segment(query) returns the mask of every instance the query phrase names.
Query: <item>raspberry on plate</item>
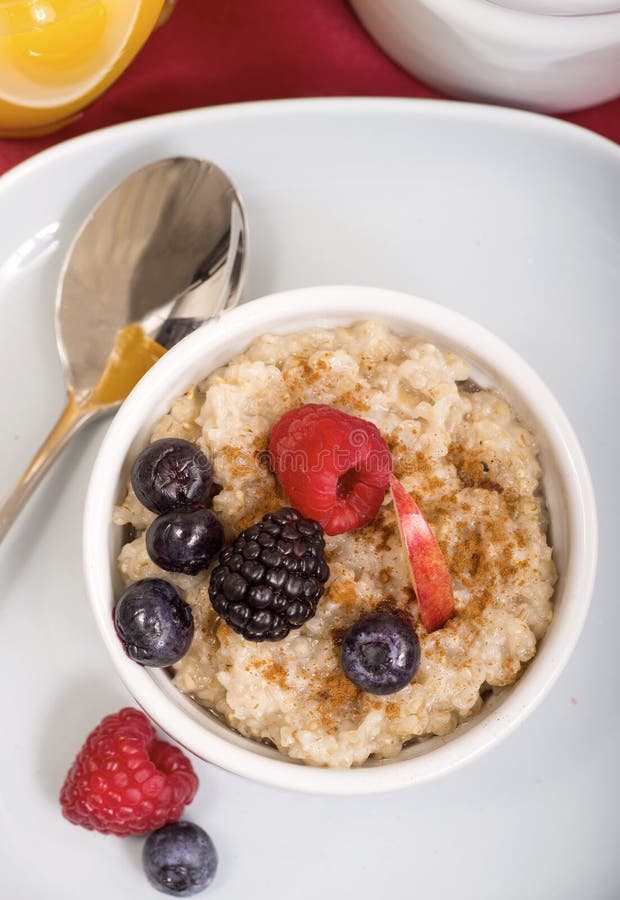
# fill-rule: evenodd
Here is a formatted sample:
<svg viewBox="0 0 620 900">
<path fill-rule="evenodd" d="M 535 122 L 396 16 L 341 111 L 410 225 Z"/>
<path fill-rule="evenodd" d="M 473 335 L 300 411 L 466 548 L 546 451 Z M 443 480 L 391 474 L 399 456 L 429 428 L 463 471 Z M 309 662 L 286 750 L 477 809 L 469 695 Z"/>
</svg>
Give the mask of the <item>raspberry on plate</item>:
<svg viewBox="0 0 620 900">
<path fill-rule="evenodd" d="M 377 427 L 372 423 L 325 405 L 309 404 L 285 413 L 272 429 L 269 452 L 271 465 L 293 505 L 303 516 L 317 520 L 329 535 L 340 534 L 366 525 L 375 517 L 384 498 L 392 468 L 391 454 Z"/>
<path fill-rule="evenodd" d="M 189 760 L 180 749 L 156 737 L 155 730 L 145 714 L 133 708 L 125 708 L 116 713 L 109 715 L 90 733 L 69 771 L 61 790 L 60 799 L 63 815 L 71 822 L 87 829 L 124 836 L 149 832 L 179 819 L 185 807 L 194 797 L 199 783 Z"/>
</svg>

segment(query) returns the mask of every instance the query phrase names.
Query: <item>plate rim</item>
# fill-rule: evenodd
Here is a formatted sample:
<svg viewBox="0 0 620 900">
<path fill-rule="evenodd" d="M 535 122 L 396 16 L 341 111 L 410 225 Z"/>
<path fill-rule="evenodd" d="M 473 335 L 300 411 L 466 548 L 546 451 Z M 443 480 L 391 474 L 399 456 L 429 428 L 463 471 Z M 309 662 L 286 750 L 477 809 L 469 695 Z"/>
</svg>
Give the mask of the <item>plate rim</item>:
<svg viewBox="0 0 620 900">
<path fill-rule="evenodd" d="M 22 179 L 27 178 L 49 163 L 113 138 L 119 133 L 127 132 L 146 137 L 172 122 L 192 124 L 203 119 L 218 121 L 256 115 L 265 117 L 320 114 L 365 112 L 369 115 L 383 114 L 420 116 L 425 115 L 486 123 L 490 121 L 500 125 L 511 125 L 521 130 L 538 130 L 542 134 L 559 135 L 567 140 L 586 145 L 589 149 L 608 155 L 615 163 L 620 164 L 620 145 L 612 140 L 573 122 L 547 115 L 517 108 L 444 99 L 379 96 L 331 96 L 249 101 L 206 106 L 143 117 L 103 127 L 61 141 L 32 155 L 0 175 L 0 197 Z"/>
</svg>

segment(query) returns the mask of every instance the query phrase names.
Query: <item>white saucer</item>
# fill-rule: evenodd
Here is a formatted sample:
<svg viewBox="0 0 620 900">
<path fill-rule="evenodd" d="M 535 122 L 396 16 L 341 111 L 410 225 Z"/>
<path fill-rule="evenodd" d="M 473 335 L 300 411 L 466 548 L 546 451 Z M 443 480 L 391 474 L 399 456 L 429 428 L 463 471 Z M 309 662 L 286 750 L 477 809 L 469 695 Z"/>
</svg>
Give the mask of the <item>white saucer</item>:
<svg viewBox="0 0 620 900">
<path fill-rule="evenodd" d="M 591 612 L 575 655 L 549 697 L 521 729 L 485 758 L 439 782 L 395 794 L 347 799 L 300 796 L 259 786 L 197 762 L 202 787 L 187 816 L 209 830 L 220 851 L 220 871 L 208 897 L 289 900 L 415 896 L 467 900 L 607 899 L 620 895 L 616 847 L 620 816 L 616 794 L 620 722 L 618 707 L 620 611 L 613 560 L 618 554 L 619 453 L 617 348 L 620 334 L 620 148 L 565 123 L 519 112 L 438 101 L 378 100 L 291 101 L 223 107 L 145 120 L 82 137 L 46 152 L 0 178 L 0 398 L 5 411 L 0 448 L 1 493 L 11 485 L 63 406 L 63 384 L 53 336 L 53 296 L 61 261 L 76 228 L 93 204 L 124 175 L 149 160 L 176 154 L 206 155 L 228 171 L 246 200 L 251 232 L 248 297 L 321 282 L 375 284 L 426 296 L 470 315 L 512 344 L 536 369 L 562 403 L 582 441 L 598 495 L 600 538 L 599 578 Z M 139 866 L 141 840 L 108 838 L 72 827 L 61 818 L 57 797 L 64 775 L 86 734 L 103 716 L 130 701 L 101 647 L 82 586 L 80 536 L 82 507 L 89 470 L 106 424 L 99 424 L 72 445 L 23 514 L 0 550 L 0 670 L 4 723 L 0 754 L 0 892 L 5 900 L 154 900 Z"/>
</svg>

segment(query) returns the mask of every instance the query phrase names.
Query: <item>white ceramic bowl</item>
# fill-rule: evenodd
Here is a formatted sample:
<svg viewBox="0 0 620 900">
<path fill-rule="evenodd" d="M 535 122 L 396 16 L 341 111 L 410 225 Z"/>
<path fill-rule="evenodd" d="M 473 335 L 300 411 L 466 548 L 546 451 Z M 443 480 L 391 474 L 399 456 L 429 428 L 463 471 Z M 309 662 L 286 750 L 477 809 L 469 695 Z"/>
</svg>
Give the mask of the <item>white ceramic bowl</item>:
<svg viewBox="0 0 620 900">
<path fill-rule="evenodd" d="M 555 16 L 579 16 L 612 12 L 618 12 L 620 8 L 620 0 L 487 0 L 493 3 L 511 9 Z"/>
<path fill-rule="evenodd" d="M 542 112 L 559 113 L 579 109 L 608 100 L 620 93 L 620 2 L 613 12 L 597 13 L 590 0 L 584 0 L 583 15 L 552 15 L 532 12 L 535 0 L 528 0 L 530 10 L 510 8 L 512 0 L 501 0 L 501 5 L 490 0 L 350 0 L 362 22 L 383 49 L 406 69 L 450 96 L 518 106 Z M 575 0 L 565 9 L 575 9 L 579 0 Z M 516 7 L 523 0 L 514 0 Z"/>
<path fill-rule="evenodd" d="M 579 444 L 566 417 L 544 384 L 517 354 L 481 326 L 444 307 L 397 292 L 364 287 L 317 287 L 279 294 L 241 306 L 200 329 L 167 353 L 138 384 L 115 417 L 98 453 L 88 491 L 84 525 L 84 560 L 87 588 L 97 623 L 116 670 L 135 699 L 162 729 L 195 754 L 236 773 L 269 784 L 302 791 L 330 794 L 363 794 L 409 786 L 444 774 L 475 758 L 511 732 L 543 698 L 569 658 L 583 624 L 593 584 L 597 545 L 595 505 L 588 471 Z M 519 682 L 487 703 L 481 712 L 446 737 L 433 739 L 408 747 L 395 759 L 372 762 L 356 769 L 336 770 L 307 766 L 292 761 L 274 749 L 242 737 L 174 688 L 165 672 L 139 666 L 126 656 L 113 626 L 112 609 L 121 589 L 115 562 L 121 540 L 121 529 L 111 525 L 113 505 L 123 497 L 131 464 L 148 439 L 150 429 L 177 396 L 245 348 L 253 338 L 267 332 L 285 333 L 317 325 L 337 326 L 372 317 L 384 319 L 396 332 L 421 336 L 468 359 L 479 382 L 496 385 L 536 432 L 541 450 L 545 489 L 551 515 L 553 547 L 560 576 L 556 591 L 554 618 L 537 654 Z"/>
</svg>

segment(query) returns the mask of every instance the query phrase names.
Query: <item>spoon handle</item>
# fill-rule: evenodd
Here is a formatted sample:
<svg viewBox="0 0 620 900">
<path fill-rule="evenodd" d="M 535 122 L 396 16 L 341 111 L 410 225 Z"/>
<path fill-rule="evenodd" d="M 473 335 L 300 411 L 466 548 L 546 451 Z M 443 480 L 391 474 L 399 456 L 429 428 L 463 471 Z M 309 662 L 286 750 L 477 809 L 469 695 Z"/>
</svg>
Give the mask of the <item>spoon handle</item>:
<svg viewBox="0 0 620 900">
<path fill-rule="evenodd" d="M 77 404 L 73 392 L 70 391 L 65 409 L 45 441 L 24 472 L 9 495 L 5 498 L 0 506 L 0 543 L 2 541 L 33 491 L 70 440 L 84 424 L 101 410 L 96 407 Z"/>
</svg>

